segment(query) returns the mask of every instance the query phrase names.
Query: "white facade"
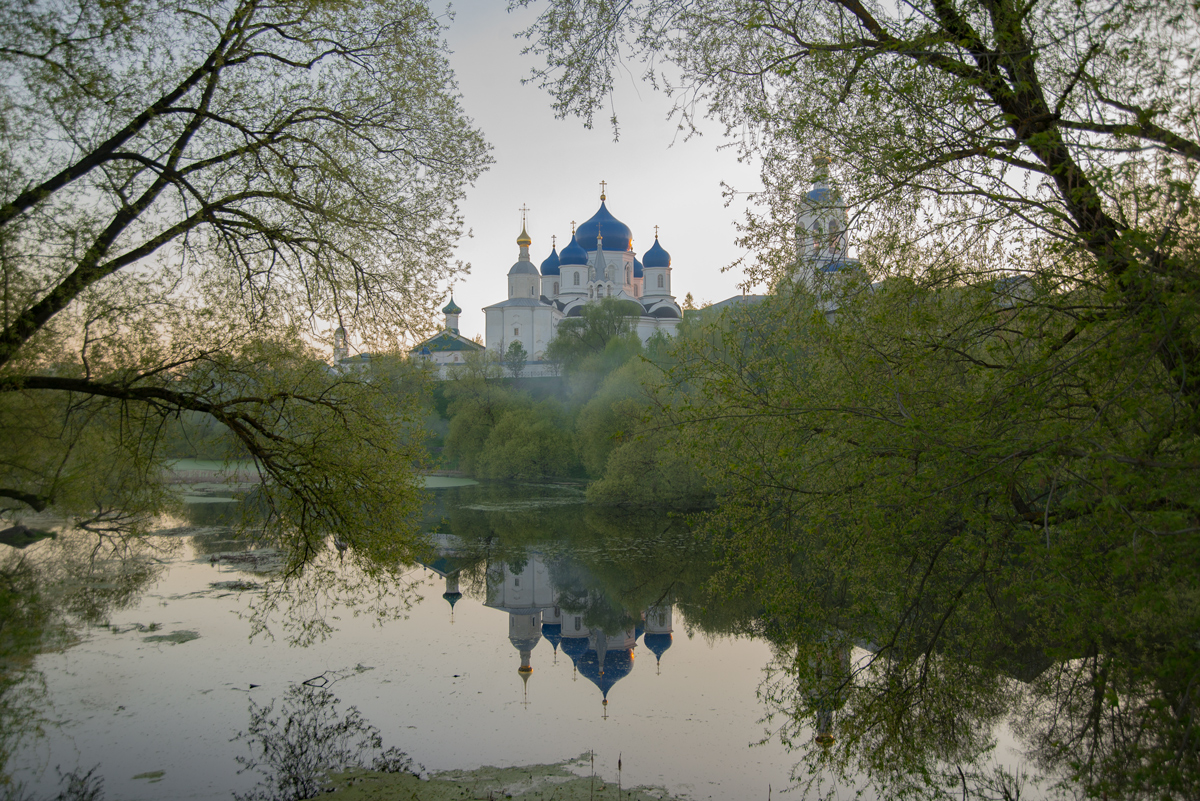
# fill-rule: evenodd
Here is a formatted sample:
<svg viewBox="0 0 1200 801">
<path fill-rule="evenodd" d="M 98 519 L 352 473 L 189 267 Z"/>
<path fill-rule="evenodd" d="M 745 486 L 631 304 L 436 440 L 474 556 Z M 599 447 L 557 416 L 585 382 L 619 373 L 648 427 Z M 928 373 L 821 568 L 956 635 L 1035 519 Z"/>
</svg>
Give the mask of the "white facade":
<svg viewBox="0 0 1200 801">
<path fill-rule="evenodd" d="M 503 354 L 514 340 L 521 342 L 535 371 L 561 320 L 581 314 L 583 306 L 609 297 L 630 300 L 642 309 L 635 329 L 644 343 L 657 331 L 674 332 L 683 315 L 672 293 L 670 256 L 657 241 L 645 255 L 644 267 L 633 250 L 630 230 L 608 212 L 601 196 L 601 206 L 595 215 L 573 232 L 571 242 L 560 254 L 555 247 L 538 270 L 530 259 L 529 249 L 532 241 L 524 227 L 517 241 L 520 256 L 507 273 L 508 299 L 485 308 L 485 347 Z"/>
</svg>

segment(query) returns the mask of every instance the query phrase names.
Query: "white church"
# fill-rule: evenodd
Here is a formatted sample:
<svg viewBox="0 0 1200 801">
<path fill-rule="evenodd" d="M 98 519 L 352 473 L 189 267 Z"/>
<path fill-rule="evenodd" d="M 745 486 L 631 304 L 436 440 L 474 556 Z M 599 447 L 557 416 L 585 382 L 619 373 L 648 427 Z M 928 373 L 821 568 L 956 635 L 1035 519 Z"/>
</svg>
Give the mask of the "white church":
<svg viewBox="0 0 1200 801">
<path fill-rule="evenodd" d="M 636 330 L 644 343 L 657 331 L 673 334 L 684 316 L 672 291 L 672 259 L 655 234 L 654 244 L 639 258 L 632 248 L 632 230 L 609 212 L 603 192 L 598 212 L 572 232 L 570 243 L 560 252 L 554 247 L 538 268 L 530 258 L 531 238 L 524 224 L 517 240 L 519 258 L 507 272 L 507 299 L 484 308 L 486 349 L 502 354 L 514 341 L 520 341 L 531 363 L 527 375 L 544 374 L 540 362 L 562 319 L 580 316 L 585 305 L 607 297 L 630 301 L 630 309 L 637 312 Z M 813 186 L 799 202 L 795 229 L 796 257 L 794 278 L 796 287 L 826 297 L 842 280 L 863 277 L 859 261 L 849 255 L 849 223 L 847 210 L 837 189 L 830 185 L 827 156 L 816 157 Z M 452 298 L 445 309 L 445 329 L 415 346 L 410 354 L 436 363 L 444 377 L 446 368 L 462 361 L 468 353 L 484 348 L 458 332 L 459 309 Z M 761 300 L 763 296 L 742 294 L 707 307 L 713 311 Z M 833 300 L 824 300 L 827 313 L 833 312 Z"/>
<path fill-rule="evenodd" d="M 656 239 L 640 261 L 632 248 L 632 230 L 608 211 L 603 193 L 599 210 L 572 232 L 571 242 L 559 253 L 554 247 L 538 269 L 530 259 L 531 238 L 523 226 L 517 241 L 519 256 L 508 272 L 508 298 L 485 308 L 485 340 L 487 349 L 503 352 L 515 341 L 521 342 L 531 360 L 540 361 L 561 320 L 580 315 L 584 306 L 608 297 L 629 301 L 639 314 L 635 329 L 645 343 L 657 330 L 672 334 L 682 319 L 682 312 L 672 292 L 670 255 Z"/>
</svg>

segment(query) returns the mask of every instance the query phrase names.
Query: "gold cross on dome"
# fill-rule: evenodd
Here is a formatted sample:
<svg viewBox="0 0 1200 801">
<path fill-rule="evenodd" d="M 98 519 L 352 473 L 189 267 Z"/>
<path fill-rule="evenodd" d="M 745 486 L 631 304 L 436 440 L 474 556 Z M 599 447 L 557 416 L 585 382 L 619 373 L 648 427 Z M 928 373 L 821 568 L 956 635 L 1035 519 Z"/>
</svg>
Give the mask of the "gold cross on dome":
<svg viewBox="0 0 1200 801">
<path fill-rule="evenodd" d="M 571 227 L 572 235 L 576 234 L 575 233 L 576 222 L 575 221 L 571 221 Z"/>
<path fill-rule="evenodd" d="M 658 239 L 659 231 L 659 227 L 660 226 L 656 225 L 654 226 L 655 230 L 655 234 L 656 240 Z"/>
<path fill-rule="evenodd" d="M 522 223 L 524 228 L 526 222 L 526 214 L 529 209 L 524 205 L 519 209 L 522 213 Z"/>
<path fill-rule="evenodd" d="M 601 199 L 602 201 L 606 200 L 606 181 L 600 181 L 601 189 Z"/>
<path fill-rule="evenodd" d="M 556 249 L 556 235 L 552 235 L 552 249 Z"/>
</svg>

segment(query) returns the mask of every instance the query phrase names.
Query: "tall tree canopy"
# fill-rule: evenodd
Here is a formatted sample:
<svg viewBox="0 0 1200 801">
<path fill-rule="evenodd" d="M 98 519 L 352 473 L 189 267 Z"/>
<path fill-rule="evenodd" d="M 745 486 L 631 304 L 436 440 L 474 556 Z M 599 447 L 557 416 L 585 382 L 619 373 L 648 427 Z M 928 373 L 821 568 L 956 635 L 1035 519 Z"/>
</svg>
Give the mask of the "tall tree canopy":
<svg viewBox="0 0 1200 801">
<path fill-rule="evenodd" d="M 704 523 L 730 543 L 732 588 L 754 576 L 771 597 L 769 626 L 780 635 L 778 671 L 764 688 L 778 734 L 808 752 L 807 766 L 865 770 L 884 795 L 1014 797 L 1014 784 L 984 769 L 1004 717 L 1051 787 L 1106 798 L 1185 798 L 1200 793 L 1200 660 L 1195 565 L 1200 557 L 1197 444 L 1200 427 L 1200 268 L 1195 181 L 1200 165 L 1197 58 L 1200 12 L 1195 4 L 1042 0 L 914 0 L 893 5 L 855 0 L 644 0 L 625 3 L 548 0 L 529 33 L 560 113 L 594 118 L 627 58 L 642 58 L 648 76 L 675 94 L 685 124 L 709 114 L 763 165 L 764 190 L 743 231 L 758 260 L 748 275 L 775 288 L 773 300 L 681 344 L 662 411 L 688 432 L 692 455 L 724 502 Z M 817 154 L 830 156 L 869 282 L 830 282 L 814 297 L 797 282 L 794 221 Z M 850 660 L 851 646 L 868 646 L 869 656 Z"/>
<path fill-rule="evenodd" d="M 412 511 L 387 501 L 388 481 L 409 484 L 415 452 L 404 444 L 414 394 L 395 387 L 415 385 L 394 369 L 331 375 L 312 348 L 323 329 L 342 323 L 374 349 L 396 348 L 404 334 L 427 325 L 441 282 L 455 270 L 448 261 L 462 225 L 455 205 L 489 160 L 487 145 L 461 110 L 437 20 L 420 0 L 382 0 L 357 3 L 242 0 L 123 0 L 111 3 L 30 0 L 0 8 L 0 427 L 5 433 L 0 492 L 11 508 L 41 509 L 69 499 L 78 512 L 153 506 L 155 448 L 163 421 L 183 411 L 210 415 L 230 430 L 263 471 L 281 527 L 304 532 L 306 548 L 328 527 L 382 532 Z M 372 518 L 362 508 L 392 509 Z"/>
</svg>

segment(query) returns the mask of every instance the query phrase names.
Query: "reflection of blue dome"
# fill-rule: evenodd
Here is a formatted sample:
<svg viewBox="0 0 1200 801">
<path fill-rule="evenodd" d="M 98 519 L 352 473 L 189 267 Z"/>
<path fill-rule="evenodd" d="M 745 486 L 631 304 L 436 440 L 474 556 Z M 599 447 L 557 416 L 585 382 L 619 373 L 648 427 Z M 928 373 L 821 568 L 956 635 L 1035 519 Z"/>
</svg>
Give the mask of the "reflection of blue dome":
<svg viewBox="0 0 1200 801">
<path fill-rule="evenodd" d="M 645 267 L 652 268 L 669 267 L 671 260 L 669 253 L 662 248 L 656 236 L 655 242 L 652 247 L 645 253 L 643 258 Z"/>
<path fill-rule="evenodd" d="M 459 592 L 445 592 L 442 596 L 450 605 L 452 609 L 453 609 L 457 601 L 461 599 L 463 593 Z"/>
<path fill-rule="evenodd" d="M 608 692 L 616 682 L 628 675 L 633 668 L 634 656 L 632 648 L 617 650 L 610 650 L 605 653 L 603 666 L 601 666 L 598 654 L 594 649 L 589 649 L 578 662 L 579 673 L 587 678 L 600 688 L 606 700 Z"/>
<path fill-rule="evenodd" d="M 610 214 L 602 201 L 600 208 L 596 214 L 577 228 L 575 237 L 584 250 L 589 252 L 597 250 L 597 234 L 602 235 L 604 242 L 605 251 L 626 251 L 630 249 L 632 240 L 632 235 L 629 228 Z"/>
<path fill-rule="evenodd" d="M 579 266 L 586 265 L 588 260 L 587 253 L 579 243 L 577 237 L 573 236 L 570 244 L 563 250 L 559 256 L 559 262 L 561 267 L 572 266 Z"/>
<path fill-rule="evenodd" d="M 541 272 L 543 276 L 556 275 L 560 274 L 559 266 L 560 262 L 556 249 L 552 248 L 552 253 L 541 263 Z"/>
<path fill-rule="evenodd" d="M 447 306 L 442 309 L 443 313 L 448 314 L 460 314 L 462 310 L 457 305 L 454 301 L 452 296 Z"/>
<path fill-rule="evenodd" d="M 580 659 L 588 649 L 588 637 L 563 637 L 561 640 L 561 650 L 577 665 Z"/>
<path fill-rule="evenodd" d="M 634 637 L 635 641 L 645 632 L 644 622 L 639 621 L 635 626 L 634 632 L 636 633 Z"/>
<path fill-rule="evenodd" d="M 542 628 L 542 635 L 547 641 L 551 643 L 552 647 L 557 651 L 561 640 L 563 639 L 561 635 L 561 624 L 553 624 L 543 623 Z"/>
<path fill-rule="evenodd" d="M 634 263 L 634 277 L 637 278 L 643 277 L 644 266 L 640 261 L 635 258 Z"/>
<path fill-rule="evenodd" d="M 672 633 L 650 633 L 645 635 L 644 640 L 645 646 L 655 654 L 657 660 L 661 660 L 662 655 L 672 646 Z"/>
</svg>

